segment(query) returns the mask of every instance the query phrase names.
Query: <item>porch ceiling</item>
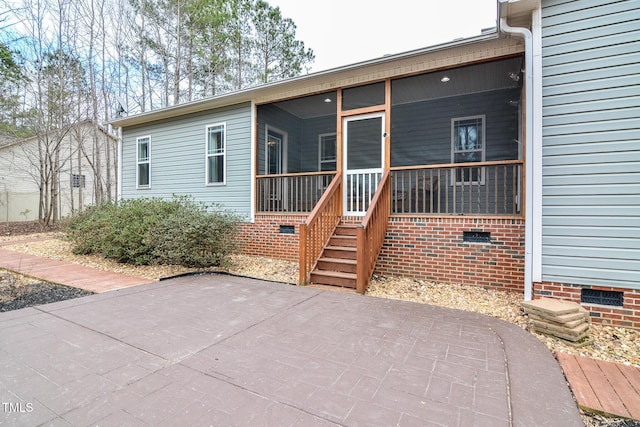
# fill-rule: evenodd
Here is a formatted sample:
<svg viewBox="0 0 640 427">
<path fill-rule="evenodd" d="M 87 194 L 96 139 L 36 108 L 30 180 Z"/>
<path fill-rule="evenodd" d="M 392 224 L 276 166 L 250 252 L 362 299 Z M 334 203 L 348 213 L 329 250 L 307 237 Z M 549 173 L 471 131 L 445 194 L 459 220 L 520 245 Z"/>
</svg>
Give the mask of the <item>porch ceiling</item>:
<svg viewBox="0 0 640 427">
<path fill-rule="evenodd" d="M 438 71 L 421 75 L 409 77 L 397 80 L 398 84 L 394 84 L 392 98 L 394 105 L 467 94 L 483 92 L 519 86 L 523 64 L 523 58 L 519 56 L 512 58 Z M 279 108 L 301 119 L 336 115 L 336 91 L 319 94 L 273 103 Z M 440 80 L 445 76 L 450 79 L 445 83 Z"/>
<path fill-rule="evenodd" d="M 520 86 L 520 82 L 523 63 L 523 57 L 516 57 L 507 59 L 445 70 L 435 72 L 399 80 L 397 84 L 393 85 L 392 101 L 394 105 L 461 95 L 516 87 Z M 449 79 L 445 82 L 441 81 L 444 77 Z"/>
<path fill-rule="evenodd" d="M 304 119 L 315 117 L 322 117 L 336 114 L 336 91 L 325 93 L 274 103 L 275 106 L 299 118 Z M 329 102 L 326 100 L 332 100 Z"/>
</svg>

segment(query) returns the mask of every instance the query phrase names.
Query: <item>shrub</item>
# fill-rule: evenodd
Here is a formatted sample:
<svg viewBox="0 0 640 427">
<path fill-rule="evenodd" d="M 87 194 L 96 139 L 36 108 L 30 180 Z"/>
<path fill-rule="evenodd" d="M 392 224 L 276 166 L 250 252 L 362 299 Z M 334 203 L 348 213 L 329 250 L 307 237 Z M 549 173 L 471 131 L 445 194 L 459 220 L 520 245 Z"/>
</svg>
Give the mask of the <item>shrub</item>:
<svg viewBox="0 0 640 427">
<path fill-rule="evenodd" d="M 222 210 L 216 206 L 209 208 L 204 203 L 197 203 L 187 196 L 174 197 L 171 201 L 157 198 L 145 198 L 124 200 L 117 204 L 108 204 L 89 209 L 69 220 L 66 227 L 67 237 L 72 242 L 74 254 L 99 254 L 107 258 L 121 262 L 139 265 L 162 264 L 176 264 L 193 267 L 222 266 L 228 254 L 235 248 L 235 239 L 240 219 L 237 215 Z"/>
</svg>

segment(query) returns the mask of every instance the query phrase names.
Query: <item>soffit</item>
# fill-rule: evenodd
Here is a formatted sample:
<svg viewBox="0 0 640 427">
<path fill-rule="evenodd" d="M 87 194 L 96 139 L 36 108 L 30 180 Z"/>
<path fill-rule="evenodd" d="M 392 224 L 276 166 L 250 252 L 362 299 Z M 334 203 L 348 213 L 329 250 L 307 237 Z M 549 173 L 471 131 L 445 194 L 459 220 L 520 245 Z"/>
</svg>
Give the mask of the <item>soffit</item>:
<svg viewBox="0 0 640 427">
<path fill-rule="evenodd" d="M 390 78 L 395 78 L 438 70 L 458 67 L 465 64 L 487 61 L 501 57 L 519 54 L 524 51 L 524 45 L 520 40 L 513 38 L 494 38 L 492 39 L 429 52 L 409 57 L 395 59 L 391 62 L 379 63 L 344 71 L 329 78 L 308 79 L 279 87 L 267 92 L 258 94 L 255 99 L 258 104 L 293 98 L 310 94 L 327 92 L 340 88 L 361 85 Z"/>
<path fill-rule="evenodd" d="M 506 18 L 508 24 L 513 27 L 523 27 L 531 29 L 532 12 L 540 7 L 540 0 L 499 0 L 498 5 L 498 16 L 501 18 Z"/>
</svg>

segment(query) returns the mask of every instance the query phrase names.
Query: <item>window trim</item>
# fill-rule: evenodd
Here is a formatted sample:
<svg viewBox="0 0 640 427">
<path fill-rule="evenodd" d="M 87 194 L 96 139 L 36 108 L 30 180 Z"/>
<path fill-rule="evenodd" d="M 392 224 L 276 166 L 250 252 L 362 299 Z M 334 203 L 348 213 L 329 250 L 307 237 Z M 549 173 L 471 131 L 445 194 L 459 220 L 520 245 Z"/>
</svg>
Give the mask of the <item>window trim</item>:
<svg viewBox="0 0 640 427">
<path fill-rule="evenodd" d="M 205 126 L 205 186 L 211 187 L 222 186 L 226 186 L 227 170 L 227 142 L 226 121 Z M 223 178 L 222 182 L 209 182 L 209 158 L 223 156 Z M 223 148 L 221 153 L 209 154 L 209 132 L 211 128 L 218 128 L 222 127 L 222 144 Z"/>
<path fill-rule="evenodd" d="M 323 163 L 336 163 L 336 168 L 332 170 L 337 170 L 337 136 L 336 132 L 331 132 L 318 135 L 318 172 L 323 171 L 322 166 Z M 322 160 L 322 154 L 323 142 L 325 141 L 324 137 L 329 137 L 334 136 L 334 143 L 336 146 L 336 157 L 332 160 Z"/>
<path fill-rule="evenodd" d="M 455 155 L 460 152 L 481 152 L 481 163 L 486 161 L 486 114 L 482 114 L 478 115 L 459 117 L 455 117 L 451 119 L 451 133 L 450 137 L 451 145 L 451 163 L 457 165 L 459 164 L 463 166 L 464 162 L 455 162 Z M 455 123 L 458 122 L 474 119 L 481 119 L 482 129 L 481 137 L 482 145 L 481 150 L 473 150 L 455 151 Z M 481 168 L 481 173 L 480 180 L 468 181 L 458 181 L 457 176 L 455 167 L 451 172 L 451 185 L 485 185 L 485 168 Z"/>
<path fill-rule="evenodd" d="M 136 140 L 136 189 L 151 189 L 151 135 L 145 135 L 147 136 L 137 137 Z M 139 165 L 146 164 L 148 165 L 148 185 L 140 185 Z M 147 146 L 148 156 L 146 161 L 140 161 L 140 141 L 147 139 Z"/>
</svg>

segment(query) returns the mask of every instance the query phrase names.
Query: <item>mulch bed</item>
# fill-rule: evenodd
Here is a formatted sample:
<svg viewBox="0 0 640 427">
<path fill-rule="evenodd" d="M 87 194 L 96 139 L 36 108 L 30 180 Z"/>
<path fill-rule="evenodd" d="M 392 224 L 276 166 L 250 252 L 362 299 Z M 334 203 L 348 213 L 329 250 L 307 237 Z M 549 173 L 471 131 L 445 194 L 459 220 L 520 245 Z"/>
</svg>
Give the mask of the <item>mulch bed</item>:
<svg viewBox="0 0 640 427">
<path fill-rule="evenodd" d="M 38 221 L 20 221 L 16 222 L 0 222 L 0 236 L 21 236 L 25 234 L 43 233 L 47 233 L 51 231 L 56 231 L 60 228 L 58 224 L 52 224 L 46 225 Z"/>
<path fill-rule="evenodd" d="M 46 225 L 38 221 L 25 221 L 21 222 L 0 222 L 0 235 L 3 236 L 24 235 L 28 234 L 41 233 L 55 231 L 58 229 L 58 225 Z"/>
<path fill-rule="evenodd" d="M 91 295 L 92 292 L 66 286 L 41 282 L 22 284 L 16 276 L 8 272 L 0 273 L 0 312 L 5 312 L 38 305 L 46 304 Z M 6 222 L 0 223 L 0 235 L 5 236 L 13 236 L 55 231 L 58 227 L 55 225 L 46 225 L 37 221 L 27 222 Z"/>
<path fill-rule="evenodd" d="M 94 294 L 92 292 L 62 285 L 56 285 L 48 283 L 34 283 L 21 286 L 17 288 L 9 284 L 10 280 L 0 281 L 0 312 L 10 311 L 38 305 L 47 304 Z"/>
</svg>

